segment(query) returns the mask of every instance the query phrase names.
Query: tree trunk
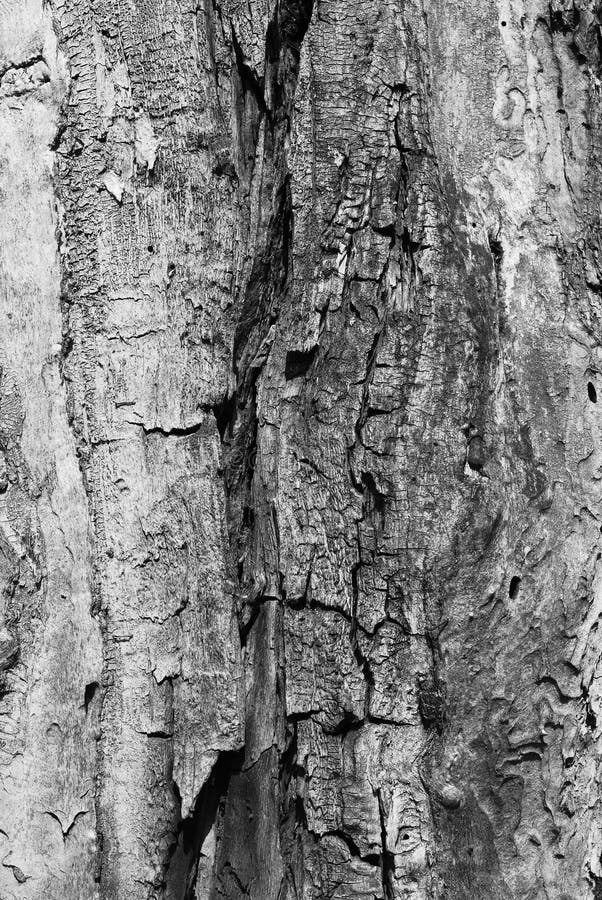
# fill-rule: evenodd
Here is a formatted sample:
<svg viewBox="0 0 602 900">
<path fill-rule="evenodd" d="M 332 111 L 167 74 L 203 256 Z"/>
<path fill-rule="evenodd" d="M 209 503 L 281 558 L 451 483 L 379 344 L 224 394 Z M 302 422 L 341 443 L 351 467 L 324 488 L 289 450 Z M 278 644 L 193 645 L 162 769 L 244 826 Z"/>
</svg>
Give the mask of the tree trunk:
<svg viewBox="0 0 602 900">
<path fill-rule="evenodd" d="M 600 4 L 595 0 L 108 0 L 0 0 L 0 582 L 0 899 L 9 900 L 583 900 L 602 897 L 602 643 L 597 629 L 602 612 L 602 427 L 596 393 L 602 390 L 602 109 Z"/>
</svg>

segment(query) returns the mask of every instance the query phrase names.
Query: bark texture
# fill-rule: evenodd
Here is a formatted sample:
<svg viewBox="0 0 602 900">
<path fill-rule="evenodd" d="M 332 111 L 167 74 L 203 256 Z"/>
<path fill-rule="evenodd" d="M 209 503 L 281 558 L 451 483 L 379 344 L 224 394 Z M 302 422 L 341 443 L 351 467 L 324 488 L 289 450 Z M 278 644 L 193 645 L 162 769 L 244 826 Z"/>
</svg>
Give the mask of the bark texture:
<svg viewBox="0 0 602 900">
<path fill-rule="evenodd" d="M 589 900 L 602 897 L 602 537 L 602 7 L 593 0 L 0 0 L 0 899 L 17 900 Z"/>
</svg>

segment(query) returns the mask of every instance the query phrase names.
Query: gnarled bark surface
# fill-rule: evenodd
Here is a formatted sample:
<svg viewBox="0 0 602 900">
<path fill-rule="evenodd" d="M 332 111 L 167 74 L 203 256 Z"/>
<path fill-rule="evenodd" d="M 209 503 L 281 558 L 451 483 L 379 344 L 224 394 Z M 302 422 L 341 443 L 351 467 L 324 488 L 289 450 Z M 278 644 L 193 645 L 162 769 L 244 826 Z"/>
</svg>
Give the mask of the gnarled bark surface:
<svg viewBox="0 0 602 900">
<path fill-rule="evenodd" d="M 0 897 L 5 900 L 591 900 L 602 895 L 600 617 L 602 613 L 602 439 L 601 76 L 601 9 L 588 0 L 0 0 L 0 583 Z"/>
</svg>

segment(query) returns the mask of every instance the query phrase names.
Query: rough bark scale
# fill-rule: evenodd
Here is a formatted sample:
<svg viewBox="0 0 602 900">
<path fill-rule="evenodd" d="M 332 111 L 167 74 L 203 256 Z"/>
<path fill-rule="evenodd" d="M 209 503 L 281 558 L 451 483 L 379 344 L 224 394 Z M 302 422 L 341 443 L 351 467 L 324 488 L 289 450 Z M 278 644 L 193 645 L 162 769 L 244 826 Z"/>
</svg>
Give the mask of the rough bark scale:
<svg viewBox="0 0 602 900">
<path fill-rule="evenodd" d="M 600 617 L 602 613 L 600 403 L 602 387 L 601 132 L 601 11 L 596 0 L 187 0 L 0 0 L 0 576 L 0 897 L 4 900 L 360 900 L 596 898 L 602 896 Z"/>
</svg>

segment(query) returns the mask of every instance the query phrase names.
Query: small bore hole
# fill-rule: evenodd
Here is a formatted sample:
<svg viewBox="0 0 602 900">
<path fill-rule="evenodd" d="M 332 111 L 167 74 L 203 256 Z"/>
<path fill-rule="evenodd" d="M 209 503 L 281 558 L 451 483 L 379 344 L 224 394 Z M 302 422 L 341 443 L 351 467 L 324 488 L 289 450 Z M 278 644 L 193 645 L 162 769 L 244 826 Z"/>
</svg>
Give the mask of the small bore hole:
<svg viewBox="0 0 602 900">
<path fill-rule="evenodd" d="M 515 599 L 518 593 L 519 587 L 520 587 L 521 579 L 519 576 L 513 576 L 510 582 L 508 594 L 511 599 Z"/>
<path fill-rule="evenodd" d="M 587 389 L 589 400 L 593 403 L 597 403 L 597 392 L 595 387 L 592 382 L 588 382 Z"/>
<path fill-rule="evenodd" d="M 100 686 L 99 686 L 98 682 L 90 682 L 85 687 L 84 698 L 84 702 L 85 712 L 88 713 L 89 708 Z"/>
<path fill-rule="evenodd" d="M 504 27 L 507 25 L 507 22 L 504 20 L 501 21 L 501 26 Z"/>
</svg>

